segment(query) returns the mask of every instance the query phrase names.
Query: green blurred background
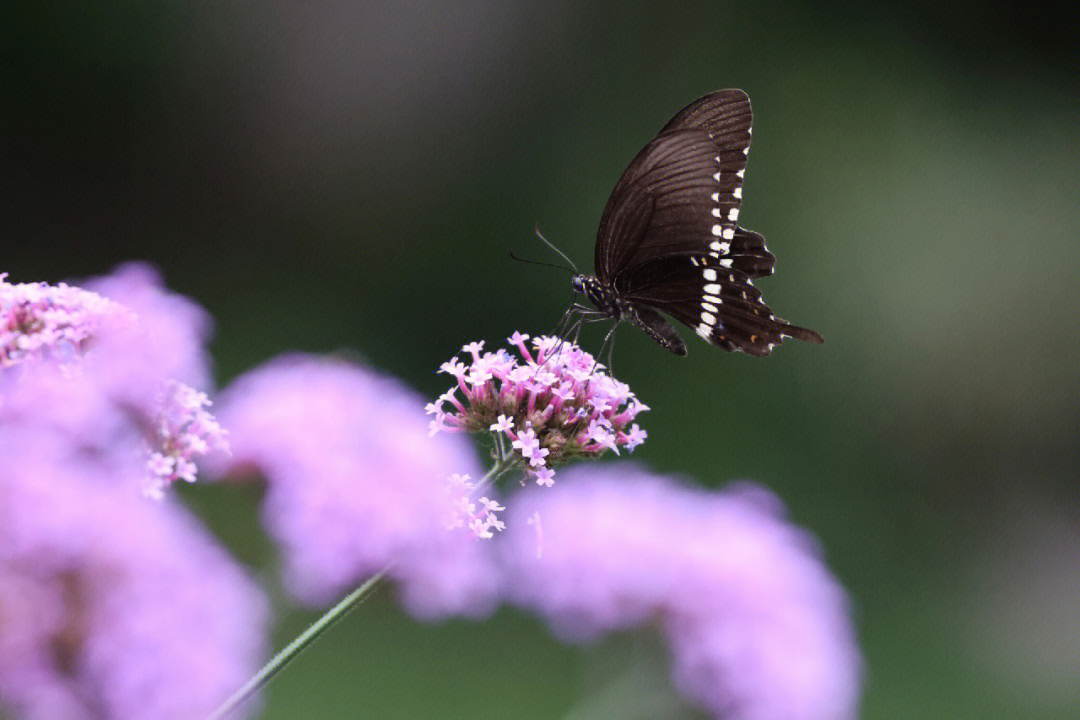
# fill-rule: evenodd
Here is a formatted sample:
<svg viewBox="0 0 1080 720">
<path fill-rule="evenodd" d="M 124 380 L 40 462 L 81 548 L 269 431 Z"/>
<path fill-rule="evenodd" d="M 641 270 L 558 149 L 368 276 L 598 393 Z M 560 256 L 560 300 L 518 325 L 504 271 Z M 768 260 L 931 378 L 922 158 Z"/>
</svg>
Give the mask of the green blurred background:
<svg viewBox="0 0 1080 720">
<path fill-rule="evenodd" d="M 638 332 L 620 332 L 615 367 L 653 409 L 644 419 L 651 439 L 634 457 L 650 466 L 714 486 L 749 477 L 779 492 L 795 520 L 820 537 L 829 563 L 851 592 L 868 665 L 863 718 L 1063 718 L 1080 716 L 1080 494 L 1077 490 L 1080 330 L 1080 57 L 1073 5 L 786 3 L 394 3 L 333 2 L 5 3 L 3 11 L 0 266 L 16 282 L 75 278 L 107 272 L 123 259 L 150 259 L 172 287 L 204 304 L 217 320 L 214 350 L 220 384 L 284 350 L 351 351 L 434 397 L 447 382 L 432 371 L 466 341 L 550 329 L 569 295 L 566 275 L 508 261 L 507 250 L 550 260 L 531 235 L 534 222 L 580 264 L 590 267 L 594 232 L 606 197 L 631 156 L 683 105 L 714 88 L 742 87 L 753 99 L 756 120 L 740 221 L 765 235 L 778 258 L 777 274 L 759 284 L 777 313 L 826 336 L 823 348 L 790 342 L 766 360 L 723 354 L 691 339 L 689 358 L 675 358 Z M 416 624 L 384 592 L 310 650 L 268 689 L 263 717 L 497 718 L 694 717 L 669 699 L 662 648 L 647 637 L 622 637 L 584 648 L 562 646 L 533 617 L 504 610 L 485 623 Z M 241 560 L 271 579 L 273 551 L 256 527 L 257 490 L 201 486 L 186 495 Z M 278 646 L 312 619 L 279 600 Z"/>
</svg>

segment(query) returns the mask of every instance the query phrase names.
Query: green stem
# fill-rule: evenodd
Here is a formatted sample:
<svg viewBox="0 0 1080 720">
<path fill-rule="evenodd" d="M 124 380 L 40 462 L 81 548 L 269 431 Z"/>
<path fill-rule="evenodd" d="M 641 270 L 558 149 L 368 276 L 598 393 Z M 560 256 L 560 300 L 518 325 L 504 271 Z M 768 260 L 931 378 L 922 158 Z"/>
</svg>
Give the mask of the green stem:
<svg viewBox="0 0 1080 720">
<path fill-rule="evenodd" d="M 206 720 L 224 720 L 268 682 L 323 632 L 343 617 L 363 600 L 390 569 L 389 565 L 372 576 L 325 613 L 306 630 L 279 652 L 221 706 L 209 716 Z"/>
</svg>

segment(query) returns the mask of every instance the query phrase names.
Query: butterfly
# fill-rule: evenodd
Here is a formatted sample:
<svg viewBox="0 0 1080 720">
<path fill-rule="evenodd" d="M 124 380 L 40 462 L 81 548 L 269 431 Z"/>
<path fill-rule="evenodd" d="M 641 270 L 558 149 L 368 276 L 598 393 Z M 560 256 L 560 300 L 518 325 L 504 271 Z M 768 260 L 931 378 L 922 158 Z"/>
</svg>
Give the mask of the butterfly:
<svg viewBox="0 0 1080 720">
<path fill-rule="evenodd" d="M 776 258 L 767 248 L 762 235 L 737 225 L 745 170 L 751 138 L 752 113 L 748 94 L 738 89 L 725 89 L 704 96 L 677 113 L 631 162 L 614 188 L 603 212 L 595 245 L 595 274 L 575 274 L 571 286 L 595 306 L 573 305 L 579 323 L 605 319 L 628 320 L 674 354 L 686 355 L 686 344 L 662 312 L 694 330 L 704 340 L 727 351 L 739 351 L 755 356 L 766 356 L 787 336 L 814 343 L 824 342 L 819 334 L 776 317 L 752 281 L 772 274 Z"/>
</svg>

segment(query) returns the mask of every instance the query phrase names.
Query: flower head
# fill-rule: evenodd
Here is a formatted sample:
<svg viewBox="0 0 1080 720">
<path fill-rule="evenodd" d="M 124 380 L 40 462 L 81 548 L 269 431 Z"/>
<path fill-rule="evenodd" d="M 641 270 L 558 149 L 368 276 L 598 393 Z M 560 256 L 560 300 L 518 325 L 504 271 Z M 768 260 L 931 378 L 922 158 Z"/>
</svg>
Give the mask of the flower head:
<svg viewBox="0 0 1080 720">
<path fill-rule="evenodd" d="M 579 641 L 644 624 L 658 625 L 670 649 L 676 686 L 716 716 L 738 720 L 840 720 L 856 717 L 861 664 L 843 590 L 821 561 L 813 538 L 785 521 L 779 501 L 763 489 L 744 484 L 720 493 L 688 488 L 635 468 L 624 465 L 577 470 L 574 480 L 542 492 L 526 489 L 511 499 L 505 541 L 497 545 L 506 568 L 504 583 L 509 601 L 543 614 L 562 638 Z"/>
<path fill-rule="evenodd" d="M 428 437 L 421 399 L 398 382 L 348 362 L 308 356 L 279 358 L 240 377 L 222 395 L 217 406 L 222 424 L 228 427 L 231 452 L 225 471 L 235 474 L 254 468 L 267 479 L 268 491 L 263 514 L 266 528 L 283 547 L 286 586 L 302 603 L 323 605 L 387 565 L 409 610 L 423 617 L 450 613 L 483 614 L 493 601 L 497 580 L 490 553 L 468 533 L 447 532 L 447 524 L 470 525 L 474 535 L 494 532 L 496 507 L 468 496 L 478 468 L 474 450 L 462 437 Z M 446 479 L 450 469 L 463 473 Z"/>
<path fill-rule="evenodd" d="M 195 304 L 162 288 L 157 274 L 147 266 L 128 263 L 109 276 L 87 281 L 101 293 L 63 284 L 52 286 L 43 283 L 12 285 L 0 279 L 0 424 L 29 425 L 64 436 L 70 444 L 111 454 L 119 440 L 141 442 L 145 450 L 143 491 L 158 498 L 166 485 L 178 479 L 193 481 L 197 470 L 193 460 L 209 451 L 224 448 L 223 432 L 206 409 L 209 404 L 207 397 L 184 382 L 209 382 L 209 362 L 203 346 L 209 325 L 205 312 Z M 117 473 L 117 477 L 131 477 L 130 473 Z"/>
<path fill-rule="evenodd" d="M 140 482 L 138 464 L 123 461 L 138 450 L 138 439 L 119 437 L 93 454 L 42 425 L 0 425 L 0 455 L 5 459 L 0 478 L 0 671 L 0 705 L 13 709 L 15 717 L 73 720 L 90 717 L 162 719 L 204 717 L 227 698 L 265 659 L 268 603 L 253 582 L 178 501 L 148 502 L 131 488 Z"/>
<path fill-rule="evenodd" d="M 507 340 L 517 356 L 502 349 L 496 352 L 482 352 L 483 343 L 473 342 L 463 348 L 471 363 L 454 358 L 443 364 L 440 370 L 456 378 L 456 385 L 426 409 L 436 417 L 431 422 L 432 433 L 441 431 L 462 432 L 492 432 L 505 437 L 519 461 L 543 485 L 551 485 L 554 466 L 576 457 L 597 457 L 609 449 L 617 453 L 622 446 L 631 451 L 645 440 L 647 434 L 636 424 L 630 424 L 640 412 L 649 409 L 638 401 L 627 385 L 606 374 L 604 366 L 572 342 L 545 336 L 534 338 L 529 346 L 529 336 L 516 332 Z"/>
<path fill-rule="evenodd" d="M 84 352 L 100 329 L 111 321 L 133 321 L 134 315 L 127 308 L 96 293 L 63 283 L 53 286 L 46 283 L 13 284 L 6 281 L 7 274 L 0 273 L 0 368 L 31 359 L 52 359 L 65 362 L 77 357 Z"/>
<path fill-rule="evenodd" d="M 177 480 L 194 482 L 197 469 L 192 458 L 204 455 L 212 449 L 227 451 L 226 433 L 207 409 L 212 404 L 205 394 L 176 381 L 169 381 L 159 390 L 155 413 L 150 424 L 153 430 L 152 447 L 146 465 L 149 478 L 143 493 L 160 500 L 166 487 Z"/>
</svg>

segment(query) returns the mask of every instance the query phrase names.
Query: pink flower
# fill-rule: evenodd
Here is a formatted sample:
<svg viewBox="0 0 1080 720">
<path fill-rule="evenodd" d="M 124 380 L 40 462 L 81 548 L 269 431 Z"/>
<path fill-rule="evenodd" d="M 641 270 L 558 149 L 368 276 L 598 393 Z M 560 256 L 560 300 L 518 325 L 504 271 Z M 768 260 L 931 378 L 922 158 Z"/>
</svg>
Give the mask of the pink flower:
<svg viewBox="0 0 1080 720">
<path fill-rule="evenodd" d="M 500 415 L 495 423 L 494 423 L 488 428 L 492 432 L 499 432 L 506 433 L 513 430 L 513 419 L 505 415 Z"/>
<path fill-rule="evenodd" d="M 554 471 L 547 467 L 541 467 L 535 471 L 536 484 L 550 488 L 554 483 Z"/>
<path fill-rule="evenodd" d="M 622 464 L 574 470 L 574 480 L 542 492 L 527 488 L 512 499 L 506 535 L 498 546 L 506 566 L 504 585 L 510 601 L 545 616 L 557 634 L 570 641 L 588 640 L 604 633 L 650 624 L 659 627 L 671 650 L 674 682 L 685 694 L 716 717 L 734 720 L 847 720 L 856 716 L 861 664 L 844 591 L 823 564 L 813 538 L 785 521 L 779 501 L 765 490 L 744 484 L 718 493 L 687 487 Z"/>
<path fill-rule="evenodd" d="M 267 602 L 252 581 L 179 502 L 168 496 L 160 503 L 149 502 L 131 489 L 141 483 L 138 434 L 121 432 L 87 452 L 89 447 L 40 419 L 32 423 L 0 423 L 0 498 L 0 702 L 18 717 L 73 720 L 91 717 L 157 720 L 204 717 L 255 672 L 266 656 Z M 109 404 L 96 406 L 110 413 Z"/>
<path fill-rule="evenodd" d="M 472 523 L 475 509 L 459 504 L 470 486 L 467 477 L 480 475 L 474 451 L 464 438 L 446 435 L 428 439 L 422 400 L 396 381 L 344 361 L 298 355 L 278 359 L 240 377 L 223 393 L 218 406 L 222 424 L 229 428 L 232 454 L 225 469 L 233 474 L 254 468 L 267 479 L 268 489 L 263 515 L 266 530 L 279 542 L 284 552 L 286 586 L 295 597 L 310 605 L 327 604 L 388 564 L 407 607 L 416 614 L 427 617 L 451 613 L 482 614 L 492 606 L 497 580 L 489 551 L 467 534 L 445 529 L 465 512 Z M 487 532 L 493 528 L 484 510 L 474 531 Z M 446 479 L 451 469 L 467 474 Z"/>
<path fill-rule="evenodd" d="M 122 266 L 114 275 L 87 281 L 104 294 L 65 285 L 12 285 L 0 280 L 0 319 L 0 373 L 0 424 L 32 425 L 64 435 L 70 442 L 101 451 L 115 444 L 118 438 L 144 441 L 144 491 L 158 498 L 166 485 L 178 479 L 194 481 L 197 470 L 193 460 L 223 446 L 222 432 L 205 408 L 210 400 L 181 380 L 208 383 L 209 365 L 203 346 L 210 323 L 202 308 L 160 287 L 160 278 L 146 266 L 131 264 Z"/>
<path fill-rule="evenodd" d="M 593 357 L 574 344 L 550 337 L 533 338 L 531 351 L 526 341 L 530 338 L 516 331 L 507 341 L 520 357 L 516 357 L 505 350 L 483 353 L 483 342 L 470 343 L 462 349 L 472 357 L 469 365 L 455 357 L 441 366 L 441 371 L 456 377 L 457 385 L 425 409 L 435 417 L 429 425 L 432 434 L 442 431 L 459 432 L 491 432 L 508 439 L 522 467 L 536 473 L 541 484 L 549 485 L 556 465 L 577 457 L 596 457 L 608 450 L 617 452 L 622 445 L 632 449 L 643 442 L 647 434 L 636 425 L 627 426 L 646 406 L 639 403 L 627 385 L 607 375 Z"/>
<path fill-rule="evenodd" d="M 151 453 L 146 465 L 150 477 L 143 493 L 160 500 L 166 487 L 177 480 L 194 482 L 197 468 L 191 458 L 205 455 L 212 447 L 220 451 L 227 451 L 226 433 L 206 409 L 211 403 L 206 395 L 176 381 L 165 383 L 158 395 L 155 414 L 151 420 L 153 430 L 152 445 L 155 449 Z"/>
<path fill-rule="evenodd" d="M 12 284 L 6 281 L 7 274 L 0 273 L 0 369 L 29 359 L 49 359 L 66 362 L 81 356 L 101 330 L 113 325 L 134 324 L 135 316 L 128 309 L 95 293 L 63 283 L 53 286 L 44 283 Z"/>
</svg>

